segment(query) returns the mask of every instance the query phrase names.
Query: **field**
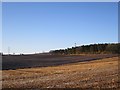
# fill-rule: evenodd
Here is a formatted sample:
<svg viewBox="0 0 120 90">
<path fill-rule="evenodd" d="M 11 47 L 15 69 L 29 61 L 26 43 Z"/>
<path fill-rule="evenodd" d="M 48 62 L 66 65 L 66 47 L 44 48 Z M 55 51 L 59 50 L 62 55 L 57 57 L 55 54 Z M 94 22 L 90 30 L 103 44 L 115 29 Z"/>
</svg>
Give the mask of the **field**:
<svg viewBox="0 0 120 90">
<path fill-rule="evenodd" d="M 15 66 L 9 66 L 12 64 L 10 64 L 7 66 L 2 66 L 4 67 L 3 74 L 3 79 L 2 77 L 3 83 L 3 88 L 118 88 L 118 57 L 117 57 L 114 55 L 80 55 L 82 56 L 76 55 L 78 56 L 72 55 L 74 56 L 46 56 L 48 57 L 40 56 L 34 56 L 34 58 L 38 57 L 41 59 L 37 60 L 35 58 L 35 62 L 38 63 L 34 67 L 31 60 L 31 62 L 26 61 L 24 65 L 20 64 L 19 67 Z M 24 68 L 26 63 L 30 64 L 32 68 Z M 10 61 L 8 62 L 13 61 L 11 58 L 20 57 L 18 56 L 9 56 L 10 58 Z M 21 56 L 19 56 L 23 58 L 23 57 L 27 60 L 28 56 Z M 14 70 L 4 70 L 6 69 L 16 69 Z M 6 64 L 4 60 L 8 60 L 7 59 L 3 59 L 5 65 Z M 18 63 L 17 60 L 19 61 L 20 58 L 15 61 L 17 63 Z M 7 56 L 4 56 L 4 58 L 7 58 Z M 42 61 L 40 62 L 39 60 L 43 60 L 43 63 Z M 49 62 L 47 61 L 50 60 Z M 41 67 L 36 67 L 39 66 Z"/>
<path fill-rule="evenodd" d="M 106 55 L 108 54 L 90 54 L 88 55 L 9 55 L 11 56 L 6 55 L 2 57 L 2 65 L 3 65 L 2 69 L 5 70 L 13 69 L 26 68 L 39 67 L 43 67 L 54 66 L 66 64 L 80 62 L 95 60 L 105 58 L 116 56 L 118 55 L 110 54 Z"/>
</svg>

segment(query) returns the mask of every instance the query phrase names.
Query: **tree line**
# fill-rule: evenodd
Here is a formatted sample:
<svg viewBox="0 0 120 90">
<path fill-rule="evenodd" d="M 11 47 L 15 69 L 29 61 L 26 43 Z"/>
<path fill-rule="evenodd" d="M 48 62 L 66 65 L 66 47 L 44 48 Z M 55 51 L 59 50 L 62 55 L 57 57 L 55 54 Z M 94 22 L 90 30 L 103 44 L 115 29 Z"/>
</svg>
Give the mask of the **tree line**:
<svg viewBox="0 0 120 90">
<path fill-rule="evenodd" d="M 84 45 L 70 48 L 57 50 L 51 50 L 50 53 L 53 54 L 65 55 L 74 54 L 119 54 L 120 52 L 120 43 L 106 43 L 104 44 L 96 44 Z"/>
</svg>

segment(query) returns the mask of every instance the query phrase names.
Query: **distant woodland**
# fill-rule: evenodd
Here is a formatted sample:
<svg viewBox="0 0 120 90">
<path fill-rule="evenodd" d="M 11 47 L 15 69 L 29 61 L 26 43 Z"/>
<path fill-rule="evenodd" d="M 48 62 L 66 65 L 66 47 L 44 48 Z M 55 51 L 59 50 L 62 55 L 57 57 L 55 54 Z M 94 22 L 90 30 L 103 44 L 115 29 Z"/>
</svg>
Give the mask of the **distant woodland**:
<svg viewBox="0 0 120 90">
<path fill-rule="evenodd" d="M 84 45 L 70 48 L 57 50 L 51 50 L 50 53 L 53 54 L 66 55 L 69 54 L 67 55 L 72 54 L 119 54 L 120 52 L 120 43 L 112 43 L 110 44 L 106 43 L 104 44 L 96 44 Z"/>
</svg>

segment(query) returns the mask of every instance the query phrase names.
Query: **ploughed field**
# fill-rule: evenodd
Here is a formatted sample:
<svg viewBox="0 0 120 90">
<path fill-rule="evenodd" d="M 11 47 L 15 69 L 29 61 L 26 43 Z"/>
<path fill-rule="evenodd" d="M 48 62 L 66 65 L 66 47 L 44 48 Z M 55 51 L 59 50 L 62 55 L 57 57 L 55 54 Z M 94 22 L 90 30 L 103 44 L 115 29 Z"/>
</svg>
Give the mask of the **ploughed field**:
<svg viewBox="0 0 120 90">
<path fill-rule="evenodd" d="M 64 56 L 56 57 L 55 58 L 55 55 L 53 60 L 53 56 L 49 56 L 51 61 L 52 60 L 56 63 L 55 64 L 59 61 L 57 58 L 66 60 L 71 60 L 71 57 L 73 60 L 77 59 L 78 61 L 85 60 L 90 60 L 92 61 L 83 62 L 79 62 L 66 64 L 57 66 L 47 67 L 28 68 L 23 69 L 9 70 L 3 70 L 2 73 L 3 74 L 2 81 L 2 88 L 11 88 L 11 90 L 14 88 L 19 89 L 25 88 L 29 89 L 29 88 L 33 89 L 46 88 L 89 88 L 90 90 L 94 90 L 91 88 L 95 88 L 95 90 L 101 90 L 97 88 L 118 88 L 118 84 L 119 84 L 118 79 L 118 57 L 114 57 L 94 60 L 93 61 L 90 59 L 94 59 L 98 57 L 94 56 L 88 58 L 88 55 L 86 58 L 83 56 L 68 56 L 62 57 Z M 45 59 L 47 64 L 48 63 L 50 63 L 46 61 L 49 59 Z M 31 63 L 30 61 L 28 62 L 26 60 L 26 63 Z M 43 62 L 39 65 L 43 65 L 41 64 L 46 62 Z M 100 59 L 102 56 L 100 57 L 99 55 Z M 49 64 L 52 65 L 54 64 Z M 37 57 L 36 55 L 35 57 Z M 43 58 L 45 58 L 44 56 Z M 22 61 L 24 60 L 20 60 Z M 116 89 L 118 90 L 120 89 Z"/>
<path fill-rule="evenodd" d="M 90 54 L 92 55 L 88 54 L 90 55 L 6 55 L 2 56 L 2 68 L 3 70 L 16 69 L 25 68 L 40 67 L 44 67 L 53 66 L 66 64 L 71 63 L 81 62 L 95 60 L 99 59 L 113 57 L 118 55 L 110 54 Z"/>
</svg>

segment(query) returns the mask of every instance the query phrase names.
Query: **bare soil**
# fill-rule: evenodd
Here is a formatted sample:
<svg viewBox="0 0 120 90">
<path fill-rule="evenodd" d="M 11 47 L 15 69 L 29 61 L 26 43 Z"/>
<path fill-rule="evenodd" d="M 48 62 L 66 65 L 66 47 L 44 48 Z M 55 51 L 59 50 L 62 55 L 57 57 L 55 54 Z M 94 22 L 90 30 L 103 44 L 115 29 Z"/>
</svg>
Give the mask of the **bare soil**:
<svg viewBox="0 0 120 90">
<path fill-rule="evenodd" d="M 24 70 L 24 68 L 39 67 L 43 67 L 54 66 L 66 64 L 80 62 L 95 60 L 105 58 L 114 57 L 112 56 L 116 56 L 118 55 L 110 54 L 93 54 L 89 55 L 91 54 L 83 55 L 41 55 L 37 54 L 39 55 L 10 55 L 2 56 L 2 70 L 17 69 L 23 68 Z"/>
</svg>

